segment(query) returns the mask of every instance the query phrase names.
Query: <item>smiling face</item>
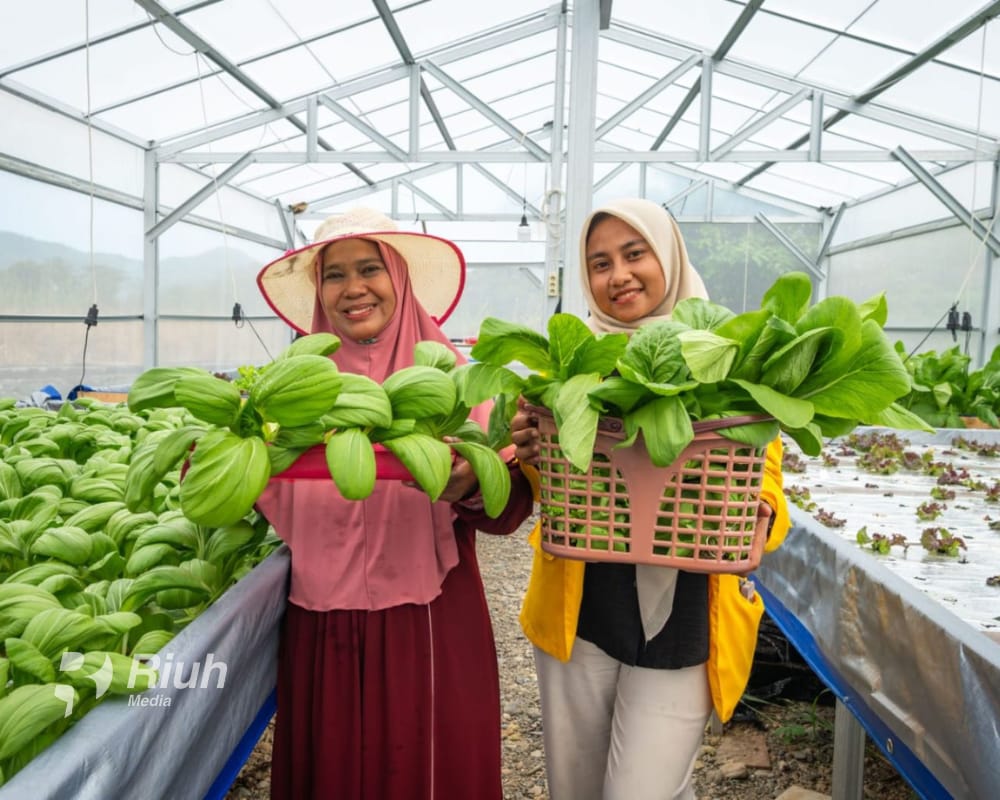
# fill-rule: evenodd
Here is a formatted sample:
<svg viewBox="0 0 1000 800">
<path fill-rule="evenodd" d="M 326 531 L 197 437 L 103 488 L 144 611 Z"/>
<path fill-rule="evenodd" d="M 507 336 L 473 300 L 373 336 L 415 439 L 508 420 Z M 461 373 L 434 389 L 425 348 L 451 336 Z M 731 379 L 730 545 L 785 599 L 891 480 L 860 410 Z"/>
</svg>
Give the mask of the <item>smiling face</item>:
<svg viewBox="0 0 1000 800">
<path fill-rule="evenodd" d="M 396 308 L 396 294 L 388 272 L 374 241 L 359 239 L 344 239 L 327 246 L 322 253 L 320 300 L 333 328 L 344 336 L 358 342 L 376 337 L 389 322 Z"/>
<path fill-rule="evenodd" d="M 618 217 L 608 215 L 593 225 L 587 239 L 586 248 L 586 261 L 590 290 L 600 311 L 621 322 L 634 322 L 653 312 L 661 303 L 666 295 L 666 282 L 660 262 L 648 242 L 630 225 Z"/>
</svg>

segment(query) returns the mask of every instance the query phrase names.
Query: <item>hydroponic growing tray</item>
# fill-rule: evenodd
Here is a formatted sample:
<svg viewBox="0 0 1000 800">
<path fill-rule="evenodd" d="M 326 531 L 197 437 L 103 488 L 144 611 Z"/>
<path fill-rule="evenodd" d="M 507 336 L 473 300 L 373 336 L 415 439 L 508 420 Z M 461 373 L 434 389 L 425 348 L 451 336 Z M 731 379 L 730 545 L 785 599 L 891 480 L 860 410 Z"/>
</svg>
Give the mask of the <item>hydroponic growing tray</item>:
<svg viewBox="0 0 1000 800">
<path fill-rule="evenodd" d="M 171 664 L 166 686 L 133 696 L 108 698 L 85 715 L 82 719 L 0 788 L 0 800 L 19 800 L 29 797 L 41 800 L 107 800 L 111 798 L 142 798 L 146 800 L 213 797 L 213 785 L 272 693 L 276 682 L 278 632 L 286 601 L 289 552 L 283 545 L 260 563 L 167 644 L 160 653 L 161 665 Z"/>
<path fill-rule="evenodd" d="M 857 469 L 849 456 L 835 466 L 823 467 L 820 459 L 805 458 L 805 473 L 784 472 L 785 487 L 806 486 L 818 508 L 810 512 L 792 506 L 793 527 L 781 549 L 765 556 L 756 575 L 777 615 L 787 615 L 789 639 L 804 653 L 813 653 L 825 672 L 825 679 L 891 759 L 905 753 L 902 761 L 893 761 L 922 797 L 994 798 L 1000 786 L 1000 741 L 995 732 L 1000 716 L 1000 645 L 990 635 L 1000 627 L 1000 588 L 986 585 L 986 578 L 1000 571 L 1000 531 L 990 530 L 984 516 L 1000 517 L 1000 505 L 957 490 L 948 510 L 934 521 L 917 520 L 916 507 L 929 498 L 935 479 L 901 471 L 893 475 L 877 475 Z M 929 434 L 896 432 L 920 453 L 928 448 L 990 482 L 1000 477 L 1000 459 L 982 459 L 969 453 L 945 455 L 954 436 L 1000 443 L 1000 431 L 952 430 Z M 968 544 L 963 560 L 929 554 L 920 546 L 918 531 L 931 525 L 950 528 Z M 866 525 L 869 534 L 899 532 L 919 543 L 883 556 L 856 542 L 857 530 Z M 846 521 L 842 527 L 828 528 L 811 516 L 821 510 Z"/>
</svg>

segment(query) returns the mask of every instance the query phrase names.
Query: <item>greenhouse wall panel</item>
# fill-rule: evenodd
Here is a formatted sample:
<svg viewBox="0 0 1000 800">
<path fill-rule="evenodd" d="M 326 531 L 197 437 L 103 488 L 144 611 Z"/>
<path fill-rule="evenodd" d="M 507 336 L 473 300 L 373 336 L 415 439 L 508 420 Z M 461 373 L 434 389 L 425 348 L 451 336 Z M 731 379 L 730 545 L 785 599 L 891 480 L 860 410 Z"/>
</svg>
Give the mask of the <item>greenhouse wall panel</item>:
<svg viewBox="0 0 1000 800">
<path fill-rule="evenodd" d="M 79 384 L 94 387 L 127 387 L 142 370 L 142 321 L 101 321 L 89 330 L 83 321 L 85 308 L 77 321 L 13 322 L 0 321 L 0 396 L 25 397 L 47 385 L 52 385 L 62 398 Z"/>
<path fill-rule="evenodd" d="M 0 119 L 6 120 L 0 127 L 0 152 L 84 180 L 90 180 L 90 165 L 92 159 L 93 179 L 96 184 L 139 198 L 142 194 L 144 153 L 142 149 L 95 129 L 89 130 L 90 144 L 86 125 L 42 108 L 36 104 L 5 92 L 0 92 Z"/>
<path fill-rule="evenodd" d="M 927 187 L 918 182 L 852 205 L 845 210 L 832 243 L 834 247 L 883 234 L 888 231 L 908 228 L 943 219 L 954 219 L 953 215 Z M 981 210 L 989 207 L 993 172 L 991 164 L 980 164 L 975 167 L 956 168 L 935 176 L 938 181 L 964 208 Z"/>
<path fill-rule="evenodd" d="M 931 231 L 838 253 L 829 259 L 828 290 L 830 294 L 842 294 L 859 302 L 885 290 L 889 311 L 887 326 L 918 326 L 930 329 L 943 323 L 942 319 L 952 304 L 957 301 L 960 311 L 968 310 L 972 315 L 974 324 L 982 324 L 981 300 L 984 287 L 983 249 L 970 231 L 961 224 L 944 229 Z"/>
</svg>

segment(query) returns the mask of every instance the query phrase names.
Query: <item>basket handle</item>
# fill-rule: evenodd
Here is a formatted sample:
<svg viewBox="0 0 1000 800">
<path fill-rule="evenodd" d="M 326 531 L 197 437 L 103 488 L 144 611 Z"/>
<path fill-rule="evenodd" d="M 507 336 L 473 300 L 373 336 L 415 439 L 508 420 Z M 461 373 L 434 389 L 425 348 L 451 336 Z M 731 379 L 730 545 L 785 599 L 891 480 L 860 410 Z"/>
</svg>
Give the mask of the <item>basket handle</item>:
<svg viewBox="0 0 1000 800">
<path fill-rule="evenodd" d="M 692 427 L 696 433 L 714 431 L 726 428 L 773 420 L 773 417 L 766 415 L 742 415 L 725 418 L 692 422 Z"/>
<path fill-rule="evenodd" d="M 773 417 L 766 415 L 741 415 L 725 418 L 692 422 L 692 426 L 695 433 L 709 432 L 731 427 L 772 420 Z M 601 417 L 598 424 L 599 430 L 617 433 L 624 430 L 624 424 L 622 420 L 616 417 Z M 552 411 L 548 408 L 525 403 L 524 410 L 534 414 L 541 414 L 552 416 Z"/>
</svg>

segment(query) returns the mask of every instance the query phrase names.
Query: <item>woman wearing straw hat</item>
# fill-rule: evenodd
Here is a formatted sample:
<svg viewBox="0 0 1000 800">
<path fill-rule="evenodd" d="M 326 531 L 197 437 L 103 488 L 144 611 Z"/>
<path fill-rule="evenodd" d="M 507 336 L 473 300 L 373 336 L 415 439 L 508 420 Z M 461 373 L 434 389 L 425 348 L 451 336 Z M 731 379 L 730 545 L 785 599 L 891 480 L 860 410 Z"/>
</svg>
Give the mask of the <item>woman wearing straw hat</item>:
<svg viewBox="0 0 1000 800">
<path fill-rule="evenodd" d="M 510 534 L 532 510 L 531 488 L 514 463 L 509 507 L 495 520 L 485 515 L 475 476 L 466 461 L 458 459 L 439 502 L 398 481 L 379 481 L 368 500 L 346 501 L 325 481 L 275 482 L 257 504 L 290 547 L 292 558 L 289 600 L 279 648 L 277 711 L 272 768 L 272 797 L 401 800 L 451 800 L 455 798 L 501 798 L 499 685 L 494 640 L 475 553 L 475 531 Z M 358 209 L 324 221 L 310 246 L 269 263 L 258 276 L 260 291 L 277 314 L 300 333 L 333 332 L 343 343 L 332 357 L 342 371 L 363 374 L 380 383 L 390 374 L 412 364 L 415 343 L 430 339 L 455 349 L 438 327 L 457 304 L 464 282 L 464 259 L 453 243 L 427 234 L 399 231 L 391 220 L 376 211 Z M 484 424 L 489 409 L 478 408 L 471 415 Z"/>
<path fill-rule="evenodd" d="M 588 563 L 556 557 L 540 550 L 540 527 L 530 537 L 536 552 L 521 615 L 522 628 L 535 646 L 549 790 L 552 800 L 694 800 L 691 774 L 713 704 L 722 721 L 728 720 L 747 683 L 763 604 L 750 583 L 735 575 L 706 575 L 664 567 L 617 563 Z M 651 321 L 668 319 L 677 301 L 690 297 L 708 298 L 702 280 L 690 264 L 677 223 L 661 206 L 647 200 L 627 199 L 604 205 L 585 221 L 581 238 L 581 277 L 593 331 L 630 333 Z M 758 515 L 772 518 L 766 551 L 778 547 L 790 526 L 781 481 L 781 443 L 779 438 L 769 447 Z M 537 463 L 539 452 L 538 420 L 520 409 L 511 424 L 519 462 Z"/>
</svg>

